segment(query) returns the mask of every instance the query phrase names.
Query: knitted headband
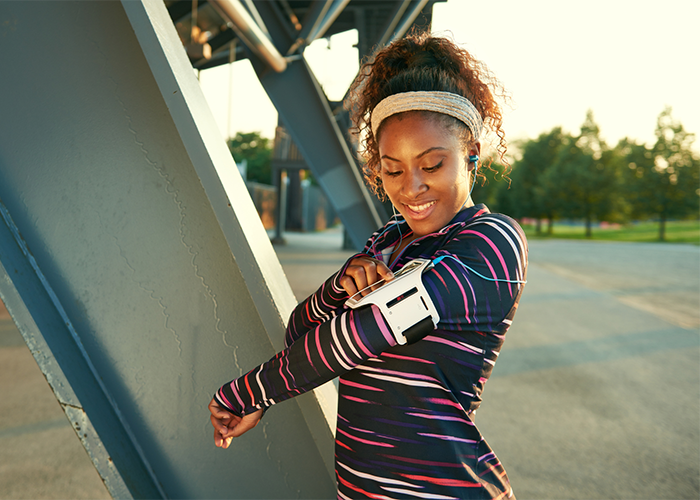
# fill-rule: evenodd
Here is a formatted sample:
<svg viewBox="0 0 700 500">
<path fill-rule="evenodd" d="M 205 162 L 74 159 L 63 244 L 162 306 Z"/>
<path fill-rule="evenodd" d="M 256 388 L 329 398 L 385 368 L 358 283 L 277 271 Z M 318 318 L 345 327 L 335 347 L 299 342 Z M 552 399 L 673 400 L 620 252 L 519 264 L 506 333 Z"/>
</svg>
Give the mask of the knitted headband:
<svg viewBox="0 0 700 500">
<path fill-rule="evenodd" d="M 371 114 L 371 124 L 372 130 L 375 135 L 382 121 L 391 116 L 403 112 L 417 110 L 433 111 L 451 116 L 465 123 L 472 133 L 475 140 L 479 140 L 483 126 L 483 120 L 475 106 L 467 99 L 460 95 L 448 92 L 436 91 L 413 91 L 394 94 L 385 98 L 376 105 Z"/>
</svg>

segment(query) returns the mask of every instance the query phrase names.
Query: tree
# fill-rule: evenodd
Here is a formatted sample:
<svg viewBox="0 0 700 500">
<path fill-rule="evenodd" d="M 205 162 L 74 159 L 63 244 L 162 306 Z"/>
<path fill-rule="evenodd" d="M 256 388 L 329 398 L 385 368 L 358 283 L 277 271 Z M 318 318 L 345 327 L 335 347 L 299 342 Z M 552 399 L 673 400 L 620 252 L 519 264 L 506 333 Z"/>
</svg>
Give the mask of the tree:
<svg viewBox="0 0 700 500">
<path fill-rule="evenodd" d="M 565 216 L 584 219 L 586 227 L 586 237 L 591 238 L 593 220 L 604 220 L 617 209 L 618 177 L 612 161 L 613 153 L 600 137 L 599 127 L 594 120 L 590 109 L 582 126 L 580 135 L 566 147 L 562 148 L 554 165 L 545 175 L 554 193 L 557 208 Z"/>
<path fill-rule="evenodd" d="M 552 224 L 556 214 L 555 194 L 554 190 L 556 186 L 551 183 L 546 173 L 557 162 L 562 150 L 572 139 L 562 131 L 561 127 L 555 127 L 550 131 L 542 134 L 536 139 L 525 142 L 522 146 L 522 156 L 514 165 L 512 179 L 513 185 L 511 202 L 514 216 L 519 217 L 531 217 L 537 219 L 537 233 L 541 233 L 541 221 L 544 217 L 549 220 L 548 232 L 552 233 Z"/>
<path fill-rule="evenodd" d="M 235 137 L 228 140 L 227 144 L 236 162 L 247 161 L 247 180 L 268 184 L 273 184 L 271 163 L 272 155 L 272 150 L 269 139 L 261 136 L 259 132 L 239 133 L 238 132 Z"/>
<path fill-rule="evenodd" d="M 653 147 L 649 148 L 644 145 L 624 139 L 618 147 L 624 154 L 628 168 L 626 172 L 627 187 L 626 191 L 634 218 L 657 217 L 659 221 L 659 240 L 665 240 L 665 222 L 671 218 L 697 217 L 700 210 L 700 197 L 698 192 L 700 185 L 700 161 L 691 149 L 695 135 L 684 130 L 682 125 L 671 117 L 671 108 L 665 108 L 658 117 L 655 134 L 657 139 Z"/>
</svg>

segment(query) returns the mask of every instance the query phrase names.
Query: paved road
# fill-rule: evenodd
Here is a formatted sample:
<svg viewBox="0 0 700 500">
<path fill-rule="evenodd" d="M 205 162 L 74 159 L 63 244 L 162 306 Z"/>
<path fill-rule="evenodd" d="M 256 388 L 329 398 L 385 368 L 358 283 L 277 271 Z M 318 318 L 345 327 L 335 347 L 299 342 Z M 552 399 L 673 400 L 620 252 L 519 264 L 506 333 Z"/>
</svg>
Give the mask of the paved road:
<svg viewBox="0 0 700 500">
<path fill-rule="evenodd" d="M 698 246 L 557 241 L 531 242 L 529 280 L 516 320 L 487 389 L 477 423 L 506 466 L 518 499 L 698 499 L 700 495 L 700 250 Z M 20 337 L 0 307 L 0 498 L 104 498 L 108 495 Z M 297 297 L 307 296 L 352 253 L 341 249 L 339 232 L 308 235 L 287 234 L 288 245 L 275 248 Z"/>
<path fill-rule="evenodd" d="M 506 346 L 493 373 L 477 422 L 506 466 L 518 497 L 533 499 L 563 498 L 700 499 L 700 249 L 695 246 L 561 241 L 531 242 L 529 281 Z"/>
</svg>

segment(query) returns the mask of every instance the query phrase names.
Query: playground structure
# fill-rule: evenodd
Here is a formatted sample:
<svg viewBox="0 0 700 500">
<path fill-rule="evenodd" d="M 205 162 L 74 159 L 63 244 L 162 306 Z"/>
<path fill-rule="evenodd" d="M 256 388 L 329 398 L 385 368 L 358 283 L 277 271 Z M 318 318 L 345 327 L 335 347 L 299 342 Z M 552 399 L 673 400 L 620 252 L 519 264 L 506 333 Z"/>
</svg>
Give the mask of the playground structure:
<svg viewBox="0 0 700 500">
<path fill-rule="evenodd" d="M 357 246 L 381 223 L 381 210 L 362 185 L 349 145 L 301 53 L 314 38 L 348 28 L 342 14 L 379 6 L 388 8 L 381 29 L 359 28 L 365 49 L 400 35 L 435 2 L 292 1 L 258 2 L 216 1 L 216 11 L 230 28 L 210 58 L 189 59 L 175 27 L 179 9 L 206 9 L 208 3 L 144 1 L 102 2 L 0 2 L 0 63 L 5 69 L 0 87 L 0 295 L 107 488 L 114 498 L 334 498 L 333 441 L 336 393 L 332 383 L 267 412 L 260 429 L 236 441 L 234 450 L 214 449 L 206 406 L 216 388 L 282 349 L 284 324 L 296 302 L 230 153 L 216 128 L 192 70 L 249 56 L 282 120 Z M 285 8 L 305 10 L 300 27 L 291 32 Z"/>
</svg>

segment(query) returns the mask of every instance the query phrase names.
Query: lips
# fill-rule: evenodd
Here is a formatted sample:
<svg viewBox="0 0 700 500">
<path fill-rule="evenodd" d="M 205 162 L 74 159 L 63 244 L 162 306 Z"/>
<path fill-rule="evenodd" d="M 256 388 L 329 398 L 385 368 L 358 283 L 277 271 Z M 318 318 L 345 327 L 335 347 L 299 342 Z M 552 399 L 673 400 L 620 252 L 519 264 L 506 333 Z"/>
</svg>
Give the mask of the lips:
<svg viewBox="0 0 700 500">
<path fill-rule="evenodd" d="M 436 204 L 436 200 L 420 204 L 403 204 L 407 211 L 409 216 L 414 219 L 423 219 L 429 216 L 433 208 Z"/>
</svg>

